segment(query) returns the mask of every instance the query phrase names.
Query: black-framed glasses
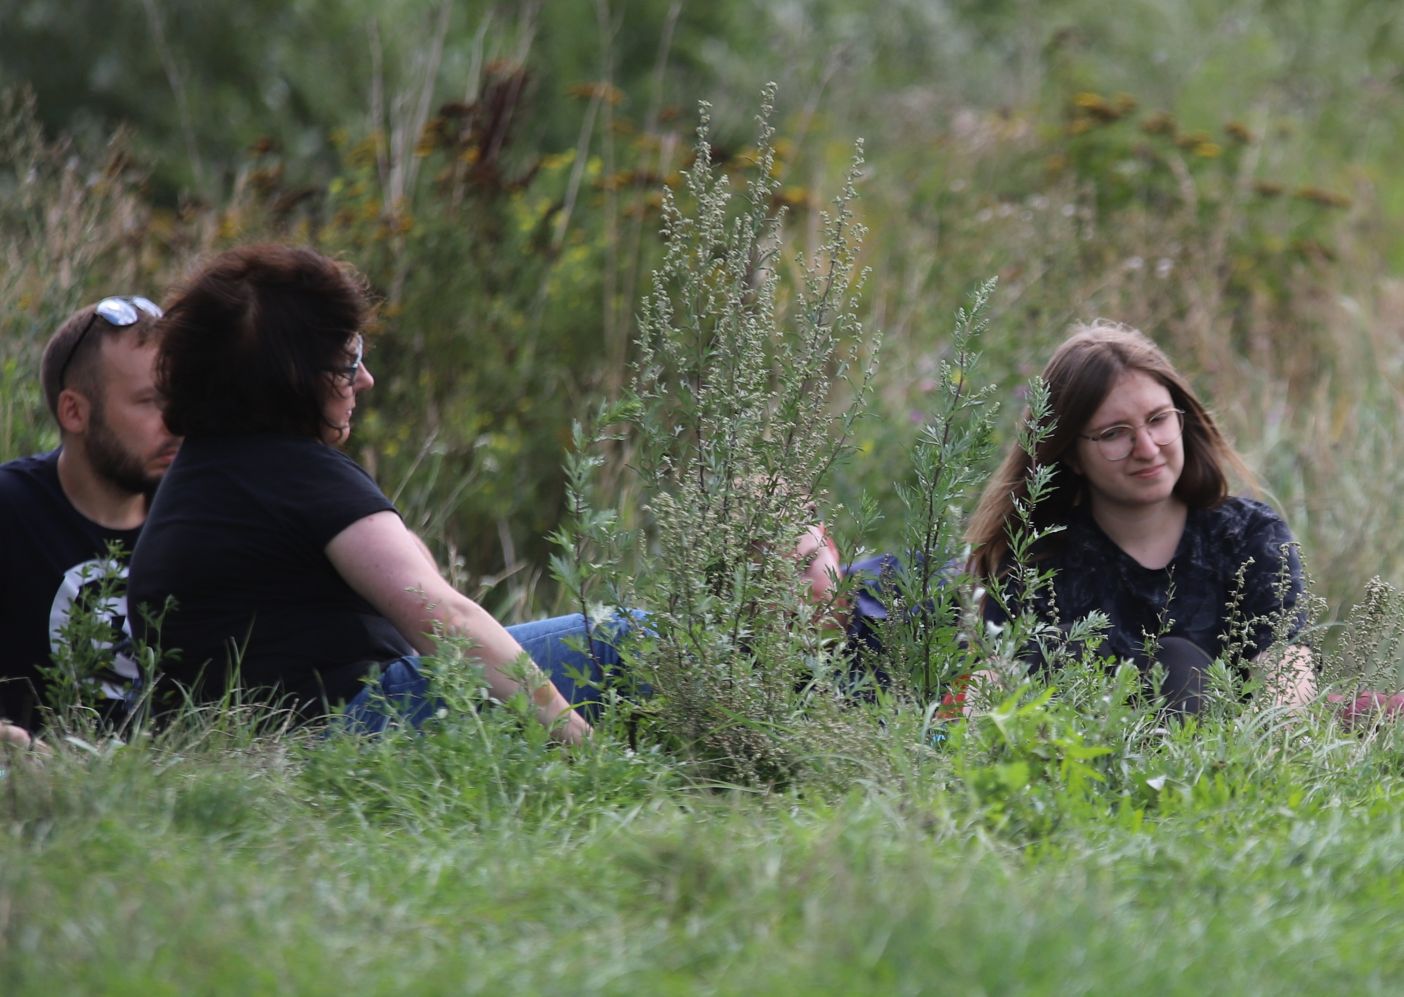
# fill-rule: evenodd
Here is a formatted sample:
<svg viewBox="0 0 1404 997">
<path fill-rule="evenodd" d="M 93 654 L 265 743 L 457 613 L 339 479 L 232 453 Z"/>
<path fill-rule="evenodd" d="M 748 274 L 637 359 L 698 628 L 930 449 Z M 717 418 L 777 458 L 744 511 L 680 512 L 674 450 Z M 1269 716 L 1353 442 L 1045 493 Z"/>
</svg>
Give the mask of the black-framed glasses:
<svg viewBox="0 0 1404 997">
<path fill-rule="evenodd" d="M 1090 435 L 1080 434 L 1082 438 L 1092 441 L 1097 447 L 1103 458 L 1109 461 L 1119 461 L 1128 458 L 1134 450 L 1139 431 L 1143 428 L 1147 431 L 1153 443 L 1158 447 L 1164 447 L 1180 438 L 1184 429 L 1184 411 L 1177 408 L 1167 408 L 1154 413 L 1140 426 L 1121 424 L 1112 426 Z"/>
<path fill-rule="evenodd" d="M 359 333 L 355 335 L 354 358 L 349 364 L 327 367 L 323 369 L 336 376 L 343 377 L 349 385 L 354 382 L 363 363 L 364 349 L 364 337 Z"/>
<path fill-rule="evenodd" d="M 136 324 L 144 313 L 153 318 L 161 318 L 163 310 L 145 296 L 109 296 L 98 302 L 90 319 L 75 339 L 66 356 L 57 380 L 61 390 L 64 386 L 66 374 L 74 358 L 99 316 L 114 328 L 124 328 Z"/>
</svg>

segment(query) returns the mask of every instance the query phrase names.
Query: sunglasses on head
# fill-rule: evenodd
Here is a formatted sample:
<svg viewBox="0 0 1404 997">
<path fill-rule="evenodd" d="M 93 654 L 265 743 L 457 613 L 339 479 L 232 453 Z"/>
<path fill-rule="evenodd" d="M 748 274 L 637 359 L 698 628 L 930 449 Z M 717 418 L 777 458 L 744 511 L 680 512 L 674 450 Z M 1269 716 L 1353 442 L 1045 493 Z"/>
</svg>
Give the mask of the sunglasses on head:
<svg viewBox="0 0 1404 997">
<path fill-rule="evenodd" d="M 89 332 L 99 317 L 115 328 L 124 328 L 139 322 L 142 312 L 153 318 L 160 318 L 163 314 L 162 308 L 143 296 L 115 296 L 102 299 L 95 307 L 92 316 L 74 341 L 67 354 L 60 370 L 58 382 L 61 389 L 64 385 L 67 371 Z"/>
</svg>

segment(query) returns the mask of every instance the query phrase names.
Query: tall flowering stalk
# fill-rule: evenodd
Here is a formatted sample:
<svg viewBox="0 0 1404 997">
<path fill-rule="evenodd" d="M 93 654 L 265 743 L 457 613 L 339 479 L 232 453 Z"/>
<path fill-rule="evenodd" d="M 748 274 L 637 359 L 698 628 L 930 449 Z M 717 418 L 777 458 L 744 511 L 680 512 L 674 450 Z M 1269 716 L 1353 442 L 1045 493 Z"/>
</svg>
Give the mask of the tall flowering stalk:
<svg viewBox="0 0 1404 997">
<path fill-rule="evenodd" d="M 826 474 L 848 448 L 849 433 L 872 377 L 877 338 L 865 332 L 856 307 L 865 276 L 857 262 L 864 229 L 853 214 L 862 155 L 859 144 L 841 192 L 823 219 L 821 248 L 788 264 L 774 166 L 774 86 L 764 90 L 751 175 L 739 197 L 711 159 L 709 107 L 702 104 L 694 157 L 678 195 L 664 191 L 664 256 L 642 305 L 633 390 L 638 402 L 634 462 L 649 497 L 654 554 L 637 590 L 651 616 L 639 659 L 655 692 L 646 709 L 664 738 L 694 752 L 720 776 L 754 782 L 780 782 L 792 776 L 829 724 L 820 717 L 835 667 L 824 612 L 808 602 L 793 554 L 797 540 L 814 520 Z M 852 387 L 840 402 L 836 389 L 847 382 Z"/>
</svg>

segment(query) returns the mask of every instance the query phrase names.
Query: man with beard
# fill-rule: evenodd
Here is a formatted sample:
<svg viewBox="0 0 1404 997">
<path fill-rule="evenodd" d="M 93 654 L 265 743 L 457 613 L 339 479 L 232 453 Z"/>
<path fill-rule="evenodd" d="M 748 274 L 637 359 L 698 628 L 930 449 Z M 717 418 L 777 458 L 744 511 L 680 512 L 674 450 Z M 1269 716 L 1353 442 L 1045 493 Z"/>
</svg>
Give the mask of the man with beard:
<svg viewBox="0 0 1404 997">
<path fill-rule="evenodd" d="M 0 726 L 0 741 L 28 742 L 23 730 L 38 721 L 37 708 L 46 702 L 41 671 L 63 648 L 69 613 L 76 600 L 91 604 L 105 596 L 96 608 L 111 623 L 111 638 L 78 655 L 106 660 L 109 669 L 99 677 L 105 695 L 116 700 L 136 673 L 134 661 L 120 650 L 126 628 L 125 563 L 146 518 L 151 494 L 175 455 L 179 442 L 165 427 L 155 386 L 153 325 L 162 310 L 143 296 L 108 297 L 71 315 L 50 338 L 42 357 L 41 376 L 46 402 L 60 429 L 59 449 L 0 465 L 0 719 L 14 723 Z M 104 578 L 121 578 L 121 591 L 99 593 Z M 114 562 L 108 554 L 112 543 L 120 544 L 120 558 Z"/>
</svg>

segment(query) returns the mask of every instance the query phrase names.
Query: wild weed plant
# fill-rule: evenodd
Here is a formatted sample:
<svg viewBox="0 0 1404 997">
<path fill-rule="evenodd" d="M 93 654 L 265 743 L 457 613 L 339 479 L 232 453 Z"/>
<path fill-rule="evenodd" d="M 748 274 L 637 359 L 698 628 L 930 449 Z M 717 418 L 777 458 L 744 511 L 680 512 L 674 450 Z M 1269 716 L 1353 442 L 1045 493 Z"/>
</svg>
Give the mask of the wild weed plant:
<svg viewBox="0 0 1404 997">
<path fill-rule="evenodd" d="M 80 708 L 93 709 L 112 708 L 136 678 L 131 636 L 127 626 L 125 551 L 121 541 L 110 542 L 104 557 L 91 561 L 73 581 L 75 587 L 66 620 L 50 637 L 55 650 L 49 662 L 39 667 L 45 685 L 44 698 L 56 716 L 67 716 Z M 118 667 L 130 673 L 124 676 L 118 673 Z"/>
<path fill-rule="evenodd" d="M 879 673 L 898 679 L 921 703 L 930 703 L 950 687 L 951 680 L 975 670 L 964 612 L 970 606 L 974 586 L 965 573 L 965 512 L 972 488 L 982 481 L 991 455 L 996 406 L 992 386 L 977 386 L 979 340 L 988 323 L 986 310 L 997 283 L 992 278 L 975 289 L 968 307 L 958 310 L 948 358 L 940 360 L 932 408 L 912 447 L 912 480 L 894 482 L 902 511 L 901 550 L 872 577 L 853 579 L 854 586 L 867 587 L 885 603 L 886 618 L 873 623 L 881 650 Z"/>
<path fill-rule="evenodd" d="M 1365 690 L 1393 691 L 1399 687 L 1404 671 L 1404 658 L 1400 655 L 1404 642 L 1404 596 L 1398 588 L 1376 576 L 1366 583 L 1362 599 L 1353 607 L 1340 626 L 1347 639 L 1326 643 L 1321 662 L 1322 681 L 1341 694 L 1351 696 Z"/>
<path fill-rule="evenodd" d="M 834 706 L 846 668 L 827 629 L 831 605 L 814 606 L 798 580 L 797 543 L 816 518 L 827 475 L 844 454 L 873 369 L 876 339 L 865 333 L 856 307 L 864 275 L 855 262 L 864 231 L 854 214 L 861 145 L 825 225 L 823 249 L 794 263 L 795 281 L 788 285 L 783 208 L 777 209 L 772 87 L 764 92 L 750 177 L 740 198 L 712 161 L 708 109 L 703 104 L 691 166 L 678 193 L 663 191 L 663 255 L 642 308 L 631 395 L 628 465 L 638 473 L 649 514 L 649 545 L 627 587 L 614 586 L 609 598 L 647 613 L 630 642 L 633 665 L 651 693 L 636 709 L 652 736 L 695 759 L 708 779 L 767 785 L 789 784 L 817 759 L 851 750 L 835 735 L 853 725 Z M 571 470 L 576 532 L 557 539 L 579 553 L 577 536 L 602 538 L 595 549 L 607 547 L 614 519 L 584 512 L 586 458 L 576 457 Z M 557 568 L 568 589 L 582 592 L 584 577 L 568 555 Z M 847 400 L 838 398 L 838 384 L 852 390 Z"/>
</svg>

